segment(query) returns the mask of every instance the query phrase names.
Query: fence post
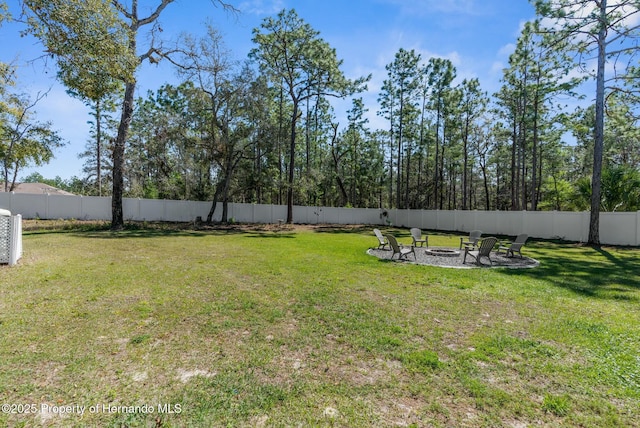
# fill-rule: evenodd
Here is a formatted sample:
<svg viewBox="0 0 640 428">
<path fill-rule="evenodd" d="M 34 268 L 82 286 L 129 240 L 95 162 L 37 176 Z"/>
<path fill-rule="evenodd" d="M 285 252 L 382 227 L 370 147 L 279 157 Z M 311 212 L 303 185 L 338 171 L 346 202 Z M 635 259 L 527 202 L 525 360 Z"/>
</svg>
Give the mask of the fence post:
<svg viewBox="0 0 640 428">
<path fill-rule="evenodd" d="M 9 256 L 9 265 L 12 266 L 16 264 L 18 260 L 22 257 L 22 218 L 20 214 L 10 217 L 10 234 Z"/>
</svg>

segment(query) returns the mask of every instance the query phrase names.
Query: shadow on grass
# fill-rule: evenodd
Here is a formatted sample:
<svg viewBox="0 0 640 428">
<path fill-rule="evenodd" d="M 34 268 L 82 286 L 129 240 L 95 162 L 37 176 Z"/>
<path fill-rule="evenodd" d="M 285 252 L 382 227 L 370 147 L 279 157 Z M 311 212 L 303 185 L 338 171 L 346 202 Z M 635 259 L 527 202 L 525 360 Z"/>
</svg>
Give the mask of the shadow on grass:
<svg viewBox="0 0 640 428">
<path fill-rule="evenodd" d="M 107 239 L 134 238 L 154 238 L 176 236 L 199 237 L 210 235 L 247 235 L 253 237 L 294 237 L 296 233 L 295 229 L 284 226 L 264 225 L 229 224 L 204 224 L 182 223 L 150 222 L 127 222 L 122 230 L 112 231 L 109 222 L 102 221 L 98 222 L 72 221 L 42 221 L 29 224 L 23 228 L 23 235 L 58 234 L 72 234 L 79 237 Z"/>
<path fill-rule="evenodd" d="M 313 227 L 316 233 L 324 233 L 347 234 L 351 233 L 358 234 L 364 234 L 369 233 L 373 234 L 373 229 L 377 226 L 365 225 L 318 225 Z"/>
<path fill-rule="evenodd" d="M 542 255 L 535 256 L 541 265 L 536 269 L 523 271 L 509 271 L 504 273 L 515 277 L 521 275 L 545 281 L 557 287 L 571 291 L 579 295 L 597 298 L 630 301 L 640 301 L 640 277 L 638 273 L 638 266 L 640 259 L 640 252 L 633 249 L 627 249 L 611 251 L 605 248 L 583 247 L 560 245 L 553 249 L 549 249 Z"/>
<path fill-rule="evenodd" d="M 218 235 L 229 235 L 233 234 L 242 235 L 252 238 L 295 238 L 299 231 L 295 226 L 281 225 L 240 224 L 230 225 L 219 224 L 209 225 L 195 225 L 191 223 L 139 223 L 135 222 L 126 224 L 124 229 L 119 231 L 111 231 L 109 223 L 97 226 L 77 226 L 70 225 L 62 229 L 38 229 L 30 233 L 75 233 L 79 236 L 106 239 L 129 238 L 148 238 L 172 236 L 195 236 Z M 302 229 L 306 227 L 311 229 L 316 233 L 349 234 L 373 234 L 373 226 L 315 225 L 297 225 Z M 409 230 L 391 228 L 383 229 L 383 233 L 391 233 L 399 237 L 410 237 Z"/>
<path fill-rule="evenodd" d="M 23 230 L 23 235 L 62 234 L 69 234 L 80 237 L 106 239 L 139 238 L 157 238 L 173 236 L 177 236 L 200 237 L 210 235 L 220 235 L 245 234 L 256 233 L 256 230 L 249 230 L 238 227 L 228 226 L 212 227 L 196 227 L 192 224 L 162 224 L 151 223 L 149 224 L 127 223 L 122 230 L 112 231 L 109 224 L 102 225 L 74 224 L 65 225 L 64 227 L 41 227 L 31 228 Z"/>
<path fill-rule="evenodd" d="M 205 233 L 201 233 L 196 231 L 180 230 L 130 230 L 112 231 L 109 230 L 105 231 L 83 232 L 74 232 L 73 234 L 78 237 L 97 239 L 114 239 L 137 238 L 154 238 L 177 237 L 202 237 L 208 235 Z"/>
<path fill-rule="evenodd" d="M 247 232 L 247 238 L 267 238 L 271 239 L 273 238 L 278 239 L 287 238 L 291 239 L 292 238 L 296 238 L 296 232 Z"/>
</svg>

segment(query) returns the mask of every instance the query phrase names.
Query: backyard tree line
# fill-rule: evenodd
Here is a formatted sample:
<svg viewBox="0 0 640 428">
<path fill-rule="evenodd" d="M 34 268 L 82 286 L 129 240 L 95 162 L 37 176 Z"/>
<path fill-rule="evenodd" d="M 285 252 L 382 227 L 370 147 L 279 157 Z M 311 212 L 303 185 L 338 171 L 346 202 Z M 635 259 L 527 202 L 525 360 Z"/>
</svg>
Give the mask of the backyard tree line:
<svg viewBox="0 0 640 428">
<path fill-rule="evenodd" d="M 288 221 L 292 221 L 292 204 L 392 208 L 519 210 L 592 210 L 593 243 L 597 243 L 597 216 L 600 210 L 617 211 L 640 210 L 640 130 L 638 126 L 637 1 L 563 0 L 535 1 L 537 18 L 523 26 L 497 92 L 489 95 L 478 79 L 459 79 L 453 62 L 441 57 L 424 58 L 414 50 L 399 49 L 388 65 L 376 106 L 365 104 L 363 95 L 371 76 L 345 77 L 336 51 L 292 9 L 266 19 L 253 33 L 254 48 L 245 61 L 236 61 L 213 24 L 208 24 L 206 36 L 199 38 L 186 34 L 172 43 L 159 44 L 160 14 L 170 15 L 171 0 L 158 0 L 149 17 L 138 17 L 137 0 L 125 4 L 117 0 L 24 0 L 23 15 L 27 30 L 41 39 L 47 52 L 58 60 L 60 80 L 92 109 L 92 133 L 86 145 L 84 175 L 64 184 L 72 191 L 88 195 L 113 195 L 115 228 L 121 224 L 121 196 L 212 201 L 222 203 L 223 221 L 227 221 L 226 202 L 288 204 Z M 144 62 L 170 61 L 183 83 L 165 85 L 145 94 L 135 94 L 137 68 Z M 5 151 L 14 121 L 3 108 L 1 149 L 5 165 L 22 162 Z M 366 117 L 374 111 L 386 125 L 374 130 Z M 0 94 L 6 100 L 8 80 L 3 76 Z M 233 5 L 215 0 L 216 4 L 233 12 Z"/>
</svg>

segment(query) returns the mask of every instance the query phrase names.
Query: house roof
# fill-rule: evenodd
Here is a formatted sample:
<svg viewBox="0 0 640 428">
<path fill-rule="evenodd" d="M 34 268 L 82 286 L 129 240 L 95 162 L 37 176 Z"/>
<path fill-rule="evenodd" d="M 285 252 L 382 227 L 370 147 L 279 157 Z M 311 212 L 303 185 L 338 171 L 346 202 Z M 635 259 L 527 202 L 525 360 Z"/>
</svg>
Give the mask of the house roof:
<svg viewBox="0 0 640 428">
<path fill-rule="evenodd" d="M 13 191 L 15 193 L 38 194 L 46 194 L 69 195 L 74 195 L 71 193 L 43 183 L 17 183 Z M 4 185 L 0 186 L 0 191 L 4 193 Z"/>
</svg>

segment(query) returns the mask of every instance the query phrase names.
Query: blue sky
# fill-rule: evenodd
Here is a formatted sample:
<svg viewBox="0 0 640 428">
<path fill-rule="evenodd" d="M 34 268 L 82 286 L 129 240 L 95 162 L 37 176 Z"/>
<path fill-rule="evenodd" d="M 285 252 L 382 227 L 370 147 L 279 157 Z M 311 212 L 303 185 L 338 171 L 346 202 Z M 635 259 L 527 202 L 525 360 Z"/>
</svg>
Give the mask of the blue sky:
<svg viewBox="0 0 640 428">
<path fill-rule="evenodd" d="M 226 0 L 241 10 L 238 15 L 228 14 L 208 0 L 178 0 L 166 8 L 160 19 L 164 37 L 171 40 L 184 31 L 198 36 L 204 32 L 204 24 L 208 19 L 223 35 L 225 43 L 235 59 L 244 60 L 252 46 L 252 30 L 260 25 L 265 17 L 275 15 L 283 9 L 295 9 L 299 16 L 312 26 L 336 51 L 339 58 L 343 60 L 343 70 L 350 79 L 372 74 L 369 90 L 363 96 L 372 128 L 385 128 L 385 124 L 376 116 L 378 95 L 382 81 L 386 78 L 385 65 L 391 62 L 398 49 L 414 49 L 426 60 L 431 57 L 443 57 L 452 61 L 457 70 L 458 79 L 478 77 L 484 90 L 493 93 L 499 88 L 499 80 L 524 22 L 534 17 L 534 10 L 528 0 Z M 84 148 L 89 136 L 88 112 L 82 103 L 66 95 L 65 88 L 55 81 L 55 65 L 35 59 L 42 55 L 42 48 L 38 41 L 28 37 L 19 37 L 20 25 L 6 24 L 0 28 L 0 60 L 18 65 L 18 84 L 21 91 L 33 94 L 50 89 L 49 95 L 36 107 L 39 120 L 49 120 L 69 144 L 56 152 L 56 157 L 47 166 L 25 169 L 19 175 L 19 179 L 36 170 L 47 178 L 81 176 L 82 161 L 77 156 Z M 166 83 L 177 83 L 178 79 L 169 64 L 145 65 L 138 72 L 139 96 Z M 140 16 L 158 1 L 139 0 Z M 8 0 L 12 13 L 17 13 L 17 0 Z"/>
</svg>

